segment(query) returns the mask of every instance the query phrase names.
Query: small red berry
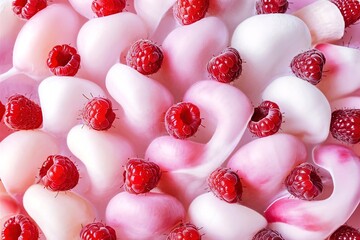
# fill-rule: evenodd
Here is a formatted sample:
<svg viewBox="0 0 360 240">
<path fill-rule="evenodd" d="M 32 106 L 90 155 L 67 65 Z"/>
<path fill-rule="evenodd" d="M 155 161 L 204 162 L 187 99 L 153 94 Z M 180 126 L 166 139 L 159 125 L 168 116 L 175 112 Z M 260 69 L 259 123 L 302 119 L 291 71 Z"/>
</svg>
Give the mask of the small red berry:
<svg viewBox="0 0 360 240">
<path fill-rule="evenodd" d="M 265 228 L 263 228 L 255 234 L 255 236 L 251 239 L 254 240 L 285 240 L 278 232 L 271 229 Z"/>
<path fill-rule="evenodd" d="M 21 18 L 27 20 L 34 16 L 36 13 L 47 7 L 47 0 L 13 0 L 12 4 L 13 12 Z"/>
<path fill-rule="evenodd" d="M 173 7 L 173 13 L 178 22 L 183 25 L 188 25 L 200 20 L 200 19 L 204 18 L 208 10 L 209 6 L 209 0 L 177 0 Z"/>
<path fill-rule="evenodd" d="M 193 224 L 191 223 L 181 223 L 181 224 L 172 229 L 170 233 L 168 234 L 167 239 L 168 240 L 201 240 L 201 235 L 198 228 Z"/>
<path fill-rule="evenodd" d="M 44 162 L 40 169 L 39 174 L 40 180 L 44 185 L 47 188 L 53 191 L 65 191 L 69 190 L 73 188 L 78 184 L 79 178 L 79 172 L 77 168 L 73 162 L 68 158 L 64 156 L 60 155 L 50 155 Z"/>
<path fill-rule="evenodd" d="M 340 109 L 332 112 L 330 126 L 330 132 L 334 138 L 345 143 L 351 144 L 355 144 L 360 142 L 360 109 Z"/>
<path fill-rule="evenodd" d="M 117 238 L 115 230 L 111 227 L 101 222 L 96 222 L 88 224 L 87 225 L 83 227 L 80 233 L 80 236 L 81 240 L 116 240 Z"/>
<path fill-rule="evenodd" d="M 133 194 L 137 194 L 146 193 L 150 191 L 157 186 L 160 179 L 161 175 L 160 167 L 155 163 L 138 158 L 131 158 L 125 166 L 125 170 L 123 174 L 124 180 L 124 187 L 126 191 Z"/>
<path fill-rule="evenodd" d="M 126 59 L 127 65 L 135 69 L 139 72 L 145 75 L 149 75 L 157 72 L 161 67 L 163 60 L 163 54 L 159 46 L 149 40 L 142 40 L 142 39 L 135 42 L 130 48 L 127 53 Z"/>
<path fill-rule="evenodd" d="M 210 190 L 214 193 L 216 197 L 229 203 L 236 203 L 241 201 L 243 190 L 241 181 L 237 174 L 233 170 L 226 168 L 220 167 L 211 173 L 207 180 Z"/>
<path fill-rule="evenodd" d="M 242 60 L 239 53 L 236 49 L 230 47 L 228 48 L 227 48 L 222 52 L 218 55 L 214 57 L 208 62 L 207 66 L 207 70 L 210 74 L 212 78 L 220 82 L 227 83 L 234 81 L 237 77 L 239 77 L 242 71 Z"/>
<path fill-rule="evenodd" d="M 82 116 L 84 123 L 94 130 L 96 130 L 100 131 L 109 129 L 114 121 L 116 116 L 112 108 L 112 104 L 110 100 L 106 98 L 100 97 L 95 97 L 91 99 L 88 102 L 85 106 L 82 112 Z"/>
<path fill-rule="evenodd" d="M 263 101 L 259 106 L 254 109 L 254 112 L 249 122 L 248 127 L 249 131 L 259 137 L 264 137 L 272 135 L 279 131 L 282 121 L 282 114 L 280 111 L 279 107 L 276 103 L 269 101 Z"/>
<path fill-rule="evenodd" d="M 75 76 L 78 71 L 80 67 L 80 61 L 81 59 L 79 54 L 78 54 L 76 49 L 66 44 L 62 44 L 64 45 L 57 45 L 54 47 L 52 49 L 49 53 L 47 61 L 47 65 L 52 73 L 55 75 L 60 76 Z"/>
<path fill-rule="evenodd" d="M 5 111 L 5 107 L 0 100 L 0 121 L 1 121 L 4 115 Z"/>
<path fill-rule="evenodd" d="M 323 67 L 326 61 L 326 59 L 323 53 L 316 49 L 312 49 L 305 52 L 299 54 L 294 57 L 291 62 L 290 66 L 292 70 L 292 71 L 297 77 L 307 81 L 314 85 L 318 84 L 321 80 L 323 71 Z"/>
<path fill-rule="evenodd" d="M 20 239 L 25 240 L 35 240 L 39 239 L 39 232 L 38 228 L 34 222 L 28 217 L 24 215 L 20 214 L 13 216 L 6 220 L 3 226 L 3 228 L 1 232 L 1 239 L 4 240 L 16 240 Z"/>
<path fill-rule="evenodd" d="M 42 115 L 42 111 L 40 106 L 31 100 L 20 94 L 15 94 L 9 98 L 5 106 L 5 114 L 4 121 L 6 125 L 10 128 L 14 130 L 25 130 L 36 129 L 41 126 L 43 120 Z"/>
<path fill-rule="evenodd" d="M 198 129 L 201 124 L 200 112 L 199 108 L 195 105 L 191 103 L 187 102 L 182 102 L 175 104 L 169 108 L 165 114 L 165 126 L 168 134 L 178 139 L 184 139 L 188 138 L 192 136 L 196 133 Z"/>
<path fill-rule="evenodd" d="M 91 8 L 93 12 L 98 16 L 96 17 L 102 17 L 118 13 L 122 12 L 126 5 L 126 0 L 94 0 L 92 3 Z"/>
<path fill-rule="evenodd" d="M 308 163 L 302 163 L 295 167 L 285 179 L 285 184 L 288 191 L 294 196 L 301 199 L 306 200 L 312 200 L 316 197 L 322 192 L 323 188 L 322 181 L 315 168 L 312 164 Z"/>
<path fill-rule="evenodd" d="M 328 240 L 360 240 L 360 234 L 359 230 L 347 225 L 341 225 L 337 230 L 332 233 Z"/>
<path fill-rule="evenodd" d="M 357 0 L 331 0 L 331 2 L 335 4 L 337 6 L 341 13 L 344 19 L 345 23 L 345 27 L 347 27 L 353 24 L 359 20 L 360 18 L 360 2 Z"/>
<path fill-rule="evenodd" d="M 289 3 L 287 0 L 257 0 L 256 3 L 256 10 L 257 14 L 263 14 L 280 13 L 284 13 L 287 11 Z"/>
</svg>

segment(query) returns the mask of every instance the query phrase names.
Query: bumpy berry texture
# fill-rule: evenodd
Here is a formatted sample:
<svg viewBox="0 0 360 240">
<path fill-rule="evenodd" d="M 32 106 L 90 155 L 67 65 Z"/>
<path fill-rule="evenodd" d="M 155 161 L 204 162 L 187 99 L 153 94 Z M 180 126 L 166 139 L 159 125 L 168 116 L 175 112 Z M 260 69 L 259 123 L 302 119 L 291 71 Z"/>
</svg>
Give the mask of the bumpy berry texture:
<svg viewBox="0 0 360 240">
<path fill-rule="evenodd" d="M 116 115 L 112 108 L 112 104 L 110 100 L 106 98 L 100 97 L 95 97 L 91 99 L 90 99 L 82 111 L 82 118 L 85 124 L 91 128 L 95 130 L 101 131 L 109 129 L 114 121 L 116 117 Z"/>
<path fill-rule="evenodd" d="M 180 139 L 184 139 L 188 138 L 192 136 L 196 133 L 198 129 L 201 124 L 200 112 L 199 108 L 195 105 L 191 103 L 187 102 L 181 102 L 176 104 L 175 104 L 168 109 L 165 115 L 165 127 L 169 135 L 175 138 Z"/>
<path fill-rule="evenodd" d="M 5 107 L 1 101 L 0 102 L 0 121 L 1 121 L 5 112 Z"/>
<path fill-rule="evenodd" d="M 125 170 L 123 174 L 124 180 L 124 187 L 127 192 L 134 194 L 139 194 L 146 193 L 150 191 L 156 187 L 161 177 L 161 171 L 159 166 L 155 163 L 138 158 L 131 158 L 125 166 Z"/>
<path fill-rule="evenodd" d="M 295 56 L 291 62 L 290 66 L 292 70 L 292 71 L 297 77 L 307 81 L 314 85 L 318 84 L 321 81 L 323 73 L 323 67 L 326 62 L 326 59 L 323 53 L 316 49 L 313 49 L 306 51 Z"/>
<path fill-rule="evenodd" d="M 332 112 L 331 119 L 330 128 L 330 132 L 334 138 L 342 142 L 350 144 L 355 144 L 360 142 L 360 109 L 340 109 Z"/>
<path fill-rule="evenodd" d="M 360 234 L 359 230 L 347 225 L 342 225 L 335 231 L 334 231 L 328 239 L 329 240 L 360 240 Z"/>
<path fill-rule="evenodd" d="M 248 128 L 250 132 L 258 137 L 264 137 L 272 135 L 278 132 L 281 126 L 282 122 L 282 114 L 278 105 L 271 101 L 263 101 L 258 107 L 254 108 L 254 112 L 248 125 Z"/>
<path fill-rule="evenodd" d="M 344 19 L 345 25 L 345 27 L 347 27 L 353 24 L 359 20 L 360 18 L 360 2 L 357 0 L 331 0 L 338 8 L 340 11 Z"/>
<path fill-rule="evenodd" d="M 139 72 L 145 75 L 149 75 L 157 72 L 161 67 L 163 60 L 163 55 L 162 51 L 159 46 L 158 46 L 153 42 L 149 40 L 138 40 L 131 46 L 127 53 L 126 60 L 127 65 L 135 69 Z"/>
<path fill-rule="evenodd" d="M 12 2 L 13 12 L 21 18 L 27 20 L 34 16 L 35 14 L 46 7 L 47 7 L 47 0 L 15 0 Z"/>
<path fill-rule="evenodd" d="M 9 98 L 5 106 L 4 123 L 10 128 L 14 130 L 25 130 L 36 129 L 41 126 L 43 120 L 41 107 L 33 101 L 24 96 L 19 94 L 15 94 Z"/>
<path fill-rule="evenodd" d="M 78 183 L 79 179 L 79 172 L 76 166 L 68 157 L 60 155 L 50 155 L 44 162 L 39 171 L 40 182 L 41 181 L 45 187 L 53 191 L 65 191 L 70 190 L 75 187 Z"/>
<path fill-rule="evenodd" d="M 39 232 L 38 228 L 34 222 L 28 217 L 24 215 L 20 214 L 13 216 L 6 220 L 3 226 L 3 228 L 1 232 L 1 239 L 4 240 L 16 240 L 20 239 L 25 240 L 35 240 L 39 239 Z"/>
<path fill-rule="evenodd" d="M 170 233 L 168 234 L 167 239 L 168 240 L 201 240 L 201 235 L 198 228 L 193 224 L 191 223 L 181 223 L 181 224 L 172 229 Z"/>
<path fill-rule="evenodd" d="M 81 60 L 80 56 L 75 48 L 65 44 L 61 45 L 57 45 L 53 47 L 49 54 L 47 61 L 47 65 L 52 73 L 55 75 L 60 76 L 75 76 L 78 71 L 80 67 L 80 60 Z"/>
<path fill-rule="evenodd" d="M 96 14 L 97 17 L 102 17 L 118 13 L 122 12 L 126 5 L 126 0 L 94 0 L 92 3 L 91 7 L 92 11 Z"/>
<path fill-rule="evenodd" d="M 211 191 L 220 199 L 225 201 L 229 203 L 236 203 L 241 201 L 243 190 L 241 181 L 237 174 L 233 170 L 226 168 L 220 167 L 212 172 L 208 178 L 208 185 Z"/>
<path fill-rule="evenodd" d="M 206 14 L 209 7 L 209 0 L 177 0 L 173 8 L 173 13 L 178 22 L 183 25 L 188 25 L 198 21 L 203 18 L 204 18 Z"/>
<path fill-rule="evenodd" d="M 287 11 L 289 3 L 287 0 L 257 0 L 256 3 L 256 10 L 257 14 L 261 14 L 280 13 L 284 13 Z"/>
<path fill-rule="evenodd" d="M 318 196 L 322 192 L 323 188 L 322 181 L 315 168 L 312 164 L 308 163 L 302 163 L 294 168 L 286 178 L 285 181 L 285 185 L 288 191 L 294 196 L 300 199 L 307 200 L 312 200 Z"/>
<path fill-rule="evenodd" d="M 239 53 L 236 49 L 230 47 L 226 49 L 223 52 L 218 55 L 213 57 L 208 63 L 207 66 L 207 70 L 210 74 L 211 78 L 216 80 L 220 82 L 227 83 L 234 81 L 235 79 L 239 77 L 242 71 L 242 60 Z"/>
<path fill-rule="evenodd" d="M 115 240 L 117 239 L 115 230 L 111 227 L 101 222 L 96 222 L 88 224 L 87 225 L 83 227 L 80 233 L 80 238 L 83 240 Z"/>
<path fill-rule="evenodd" d="M 276 231 L 272 230 L 273 229 L 264 228 L 257 232 L 253 238 L 251 239 L 254 240 L 285 240 L 281 235 L 281 234 Z"/>
</svg>

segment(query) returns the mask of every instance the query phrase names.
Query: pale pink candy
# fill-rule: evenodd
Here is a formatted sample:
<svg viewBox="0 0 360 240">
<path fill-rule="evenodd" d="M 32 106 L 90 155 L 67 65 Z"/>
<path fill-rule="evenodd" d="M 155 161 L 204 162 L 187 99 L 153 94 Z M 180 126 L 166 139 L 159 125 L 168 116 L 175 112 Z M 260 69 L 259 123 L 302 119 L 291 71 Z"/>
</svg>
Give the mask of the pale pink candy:
<svg viewBox="0 0 360 240">
<path fill-rule="evenodd" d="M 139 240 L 152 239 L 165 239 L 167 231 L 168 231 L 175 225 L 185 218 L 185 210 L 181 203 L 175 198 L 169 195 L 162 193 L 157 193 L 153 192 L 137 195 L 126 192 L 123 192 L 118 194 L 110 200 L 106 210 L 106 223 L 111 226 L 116 230 L 118 239 L 135 239 Z"/>
<path fill-rule="evenodd" d="M 355 91 L 360 89 L 360 69 L 358 66 L 360 59 L 360 50 L 358 49 L 341 46 L 330 44 L 320 44 L 315 47 L 323 52 L 326 58 L 326 63 L 323 70 L 323 78 L 319 84 L 317 85 L 327 98 L 331 100 L 338 98 L 343 97 L 354 92 Z"/>
<path fill-rule="evenodd" d="M 264 88 L 275 78 L 282 75 L 287 75 L 291 72 L 290 63 L 294 56 L 301 52 L 310 48 L 311 44 L 311 38 L 310 33 L 305 23 L 298 18 L 288 14 L 261 14 L 246 19 L 238 25 L 233 34 L 231 42 L 231 46 L 237 49 L 245 63 L 242 74 L 239 79 L 235 81 L 235 85 L 245 92 L 255 104 L 260 103 L 260 95 Z"/>
<path fill-rule="evenodd" d="M 164 54 L 164 59 L 161 71 L 162 75 L 159 79 L 174 95 L 176 100 L 181 100 L 186 90 L 194 83 L 201 80 L 206 79 L 209 75 L 206 68 L 207 63 L 213 56 L 218 54 L 229 45 L 229 33 L 226 26 L 219 18 L 213 17 L 207 17 L 192 24 L 178 27 L 169 33 L 163 42 L 162 47 Z"/>
<path fill-rule="evenodd" d="M 264 211 L 268 205 L 282 194 L 287 193 L 285 188 L 284 181 L 289 172 L 297 165 L 306 161 L 307 154 L 307 150 L 303 142 L 291 135 L 278 133 L 264 138 L 258 138 L 241 147 L 238 151 L 234 153 L 226 165 L 237 173 L 241 179 L 242 183 L 245 188 L 243 193 L 242 202 L 245 205 L 260 212 Z"/>
<path fill-rule="evenodd" d="M 259 213 L 245 206 L 238 204 L 231 204 L 217 198 L 212 192 L 208 192 L 199 196 L 193 200 L 188 210 L 190 222 L 194 224 L 200 228 L 200 232 L 203 233 L 202 239 L 207 240 L 213 240 L 224 239 L 228 240 L 251 239 L 256 233 L 267 225 L 266 219 Z"/>
<path fill-rule="evenodd" d="M 262 99 L 272 101 L 278 104 L 284 117 L 284 122 L 282 123 L 281 128 L 284 133 L 289 133 L 297 136 L 307 143 L 314 144 L 323 142 L 327 137 L 329 133 L 330 120 L 331 116 L 331 111 L 329 102 L 321 91 L 313 85 L 303 80 L 293 76 L 285 76 L 276 79 L 268 85 L 262 94 Z"/>
<path fill-rule="evenodd" d="M 69 77 L 51 76 L 42 81 L 39 86 L 38 90 L 43 116 L 43 129 L 53 133 L 63 135 L 67 133 L 72 127 L 81 122 L 81 116 L 82 110 L 87 102 L 93 97 L 105 97 L 104 91 L 96 84 L 88 80 L 75 77 Z"/>
<path fill-rule="evenodd" d="M 78 34 L 77 43 L 78 47 L 78 51 L 81 57 L 81 65 L 83 73 L 86 78 L 98 83 L 103 87 L 105 78 L 108 71 L 115 63 L 124 62 L 127 51 L 134 42 L 143 38 L 147 38 L 147 29 L 142 19 L 138 16 L 129 12 L 124 12 L 108 16 L 106 17 L 94 18 L 86 22 L 81 28 Z"/>
<path fill-rule="evenodd" d="M 40 167 L 50 154 L 55 154 L 59 151 L 59 147 L 54 137 L 40 130 L 21 130 L 23 131 L 18 131 L 11 134 L 0 143 L 0 177 L 2 182 L 8 193 L 16 198 L 21 198 L 26 189 L 40 179 L 37 179 Z"/>
<path fill-rule="evenodd" d="M 21 208 L 19 204 L 9 195 L 6 193 L 0 193 L 0 219 L 13 215 L 17 214 L 21 212 Z M 0 226 L 0 231 L 1 229 L 1 224 Z"/>
<path fill-rule="evenodd" d="M 313 152 L 314 163 L 330 172 L 333 182 L 333 191 L 330 197 L 323 200 L 317 200 L 309 201 L 286 197 L 276 200 L 265 212 L 265 216 L 270 223 L 270 227 L 279 231 L 285 239 L 301 240 L 306 239 L 324 239 L 340 226 L 346 222 L 355 210 L 360 201 L 360 160 L 352 151 L 345 147 L 338 145 L 320 145 L 315 148 Z"/>
<path fill-rule="evenodd" d="M 55 192 L 47 189 L 40 185 L 36 184 L 28 188 L 24 195 L 24 207 L 26 211 L 37 224 L 41 230 L 46 239 L 56 240 L 73 239 L 80 239 L 80 232 L 82 227 L 95 221 L 96 216 L 94 212 L 93 207 L 86 199 L 75 193 L 70 191 L 62 192 Z"/>
</svg>

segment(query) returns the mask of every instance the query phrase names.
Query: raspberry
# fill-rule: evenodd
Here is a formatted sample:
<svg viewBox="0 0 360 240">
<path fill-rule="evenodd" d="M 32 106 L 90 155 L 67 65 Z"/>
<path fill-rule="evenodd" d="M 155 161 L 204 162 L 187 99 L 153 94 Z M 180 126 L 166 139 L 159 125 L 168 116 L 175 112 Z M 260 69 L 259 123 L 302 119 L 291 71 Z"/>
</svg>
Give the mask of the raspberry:
<svg viewBox="0 0 360 240">
<path fill-rule="evenodd" d="M 111 227 L 106 225 L 106 224 L 99 222 L 96 222 L 88 224 L 87 225 L 83 227 L 80 233 L 80 238 L 83 240 L 116 240 L 117 238 L 115 230 Z"/>
<path fill-rule="evenodd" d="M 127 65 L 135 69 L 139 72 L 145 75 L 149 75 L 157 72 L 160 68 L 162 64 L 163 60 L 163 54 L 160 48 L 156 44 L 149 40 L 138 40 L 131 46 L 127 53 L 126 59 Z"/>
<path fill-rule="evenodd" d="M 168 234 L 167 239 L 168 240 L 201 240 L 201 235 L 198 229 L 194 224 L 188 223 L 181 223 L 181 224 L 172 229 L 170 233 Z"/>
<path fill-rule="evenodd" d="M 282 121 L 282 114 L 280 111 L 279 107 L 276 103 L 269 101 L 263 101 L 259 106 L 254 109 L 254 112 L 248 124 L 249 131 L 259 137 L 264 137 L 272 135 L 279 131 Z"/>
<path fill-rule="evenodd" d="M 252 240 L 284 240 L 284 238 L 277 232 L 271 229 L 265 228 L 256 233 Z"/>
<path fill-rule="evenodd" d="M 184 139 L 188 138 L 192 136 L 197 132 L 198 128 L 201 124 L 200 112 L 199 108 L 195 105 L 191 103 L 187 102 L 182 102 L 175 104 L 169 108 L 165 114 L 165 126 L 168 134 L 178 139 Z"/>
<path fill-rule="evenodd" d="M 177 0 L 173 7 L 173 13 L 178 22 L 183 25 L 188 25 L 200 20 L 200 19 L 204 18 L 206 14 L 209 7 L 209 0 Z"/>
<path fill-rule="evenodd" d="M 237 174 L 233 171 L 227 168 L 220 167 L 211 173 L 207 180 L 210 190 L 214 193 L 216 197 L 229 203 L 233 203 L 240 202 L 241 200 L 243 190 L 241 181 Z"/>
<path fill-rule="evenodd" d="M 28 240 L 34 240 L 39 239 L 39 231 L 37 227 L 33 221 L 28 217 L 24 215 L 20 214 L 13 216 L 6 220 L 3 226 L 3 228 L 1 232 L 1 239 L 4 240 L 15 240 L 19 239 Z"/>
<path fill-rule="evenodd" d="M 341 13 L 344 19 L 345 23 L 345 27 L 347 27 L 353 24 L 359 20 L 360 18 L 360 2 L 357 0 L 331 0 L 331 2 L 335 4 L 337 6 Z"/>
<path fill-rule="evenodd" d="M 96 17 L 102 17 L 118 13 L 122 12 L 125 7 L 126 3 L 126 0 L 94 0 L 92 3 L 91 8 L 93 12 L 98 16 Z"/>
<path fill-rule="evenodd" d="M 68 158 L 64 156 L 58 155 L 50 155 L 43 164 L 40 169 L 39 174 L 40 180 L 44 185 L 47 188 L 53 191 L 65 191 L 69 190 L 73 188 L 78 184 L 79 178 L 79 173 L 77 168 L 73 162 Z"/>
<path fill-rule="evenodd" d="M 330 132 L 334 138 L 345 143 L 354 144 L 360 142 L 360 109 L 339 109 L 341 110 L 336 110 L 332 112 L 330 126 Z"/>
<path fill-rule="evenodd" d="M 1 121 L 5 112 L 5 107 L 0 100 L 0 121 Z"/>
<path fill-rule="evenodd" d="M 228 48 L 227 48 L 217 56 L 213 57 L 208 63 L 207 66 L 207 70 L 210 74 L 212 78 L 220 82 L 227 83 L 234 81 L 237 77 L 239 77 L 242 71 L 242 60 L 239 53 L 236 49 L 230 47 Z"/>
<path fill-rule="evenodd" d="M 12 4 L 13 12 L 21 18 L 27 20 L 34 16 L 35 14 L 46 7 L 47 7 L 47 0 L 13 0 Z"/>
<path fill-rule="evenodd" d="M 85 106 L 82 112 L 82 118 L 85 124 L 92 128 L 92 129 L 100 131 L 109 129 L 114 121 L 116 116 L 112 108 L 112 104 L 110 100 L 102 97 L 95 97 L 91 99 L 90 99 L 86 105 Z"/>
<path fill-rule="evenodd" d="M 19 94 L 15 94 L 9 98 L 5 106 L 5 116 L 4 120 L 6 125 L 10 128 L 14 130 L 23 130 L 36 129 L 41 126 L 43 120 L 41 107 L 37 104 L 24 96 Z"/>
<path fill-rule="evenodd" d="M 341 225 L 337 230 L 333 232 L 329 238 L 329 240 L 360 240 L 360 234 L 359 230 L 347 225 Z"/>
<path fill-rule="evenodd" d="M 321 80 L 322 77 L 323 67 L 326 61 L 325 57 L 323 53 L 316 49 L 312 49 L 305 52 L 299 54 L 295 56 L 291 62 L 290 66 L 292 70 L 292 71 L 297 77 L 307 81 L 314 85 L 318 84 Z"/>
<path fill-rule="evenodd" d="M 57 45 L 53 47 L 49 54 L 47 61 L 47 65 L 52 73 L 55 75 L 60 76 L 74 76 L 78 72 L 80 65 L 80 55 L 78 54 L 76 49 L 66 44 L 62 45 Z"/>
<path fill-rule="evenodd" d="M 123 174 L 124 180 L 125 185 L 124 186 L 126 191 L 133 194 L 137 194 L 146 193 L 150 191 L 157 186 L 160 179 L 161 175 L 160 167 L 155 163 L 138 158 L 130 158 L 125 167 L 125 170 Z"/>
<path fill-rule="evenodd" d="M 257 14 L 263 14 L 280 13 L 284 13 L 287 11 L 288 7 L 289 4 L 287 0 L 257 0 L 256 3 L 256 10 Z"/>
<path fill-rule="evenodd" d="M 303 200 L 312 200 L 316 197 L 322 192 L 323 188 L 322 181 L 320 177 L 317 173 L 315 168 L 312 164 L 308 163 L 302 163 L 294 168 L 286 178 L 285 183 L 287 190 L 294 196 L 299 198 Z"/>
</svg>

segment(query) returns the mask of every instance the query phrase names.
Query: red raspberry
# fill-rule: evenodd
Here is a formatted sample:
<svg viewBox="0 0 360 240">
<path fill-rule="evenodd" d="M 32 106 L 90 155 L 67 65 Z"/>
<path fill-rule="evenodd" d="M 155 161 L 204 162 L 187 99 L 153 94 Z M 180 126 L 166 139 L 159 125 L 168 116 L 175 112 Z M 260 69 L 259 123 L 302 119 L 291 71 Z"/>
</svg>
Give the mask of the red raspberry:
<svg viewBox="0 0 360 240">
<path fill-rule="evenodd" d="M 40 169 L 39 174 L 40 180 L 44 185 L 47 188 L 53 191 L 65 191 L 69 190 L 73 188 L 78 184 L 79 178 L 79 172 L 77 168 L 73 162 L 68 158 L 64 156 L 58 155 L 50 155 L 43 164 Z"/>
<path fill-rule="evenodd" d="M 0 100 L 0 121 L 1 121 L 5 112 L 5 107 Z"/>
<path fill-rule="evenodd" d="M 340 11 L 344 19 L 345 23 L 345 27 L 347 27 L 353 24 L 359 20 L 360 18 L 360 2 L 357 0 L 331 0 L 338 8 Z"/>
<path fill-rule="evenodd" d="M 200 19 L 204 18 L 206 14 L 209 7 L 209 0 L 177 0 L 173 7 L 173 14 L 180 24 L 184 25 L 188 25 L 200 20 Z"/>
<path fill-rule="evenodd" d="M 285 184 L 288 191 L 294 196 L 304 200 L 311 200 L 318 196 L 322 192 L 323 188 L 322 181 L 320 177 L 317 173 L 315 168 L 312 164 L 308 163 L 302 163 L 295 167 L 285 179 Z"/>
<path fill-rule="evenodd" d="M 168 240 L 201 240 L 201 235 L 198 228 L 193 224 L 189 223 L 181 223 L 181 224 L 172 229 L 170 233 L 168 234 L 167 239 Z"/>
<path fill-rule="evenodd" d="M 280 13 L 284 13 L 287 11 L 288 7 L 289 4 L 287 0 L 257 0 L 256 3 L 256 10 L 257 14 L 263 14 Z"/>
<path fill-rule="evenodd" d="M 212 172 L 207 180 L 210 190 L 214 193 L 216 197 L 229 203 L 233 203 L 240 202 L 243 193 L 242 184 L 237 174 L 233 171 L 227 168 L 220 167 Z"/>
<path fill-rule="evenodd" d="M 49 55 L 47 61 L 47 65 L 52 73 L 55 75 L 60 76 L 74 76 L 78 71 L 80 67 L 80 55 L 78 54 L 76 49 L 66 44 L 62 45 L 58 45 L 52 48 L 52 49 L 49 53 Z"/>
<path fill-rule="evenodd" d="M 99 222 L 96 222 L 88 224 L 87 225 L 83 227 L 80 233 L 80 238 L 83 240 L 116 240 L 117 238 L 115 230 L 111 227 L 106 225 L 106 224 Z"/>
<path fill-rule="evenodd" d="M 34 16 L 35 14 L 46 7 L 47 7 L 47 0 L 13 0 L 12 4 L 13 12 L 21 18 L 27 20 Z"/>
<path fill-rule="evenodd" d="M 35 223 L 28 217 L 24 215 L 20 214 L 13 216 L 6 220 L 3 226 L 3 228 L 1 232 L 1 239 L 4 240 L 15 240 L 19 239 L 28 240 L 34 240 L 39 239 L 39 231 Z"/>
<path fill-rule="evenodd" d="M 242 60 L 239 53 L 236 49 L 230 47 L 228 48 L 227 48 L 217 56 L 213 57 L 208 63 L 207 66 L 207 70 L 210 74 L 212 78 L 220 82 L 227 83 L 234 81 L 237 77 L 239 77 L 242 71 Z"/>
<path fill-rule="evenodd" d="M 339 110 L 332 111 L 330 127 L 330 132 L 334 138 L 340 141 L 351 144 L 355 144 L 360 142 L 360 109 L 343 109 Z"/>
<path fill-rule="evenodd" d="M 271 229 L 265 228 L 256 233 L 256 235 L 251 239 L 254 240 L 285 240 L 278 232 Z"/>
<path fill-rule="evenodd" d="M 325 57 L 323 53 L 316 49 L 312 49 L 305 52 L 299 54 L 295 56 L 291 62 L 290 66 L 292 70 L 292 71 L 297 77 L 305 80 L 309 82 L 314 85 L 318 84 L 320 81 L 322 77 L 323 67 L 326 61 Z"/>
<path fill-rule="evenodd" d="M 139 72 L 145 75 L 156 73 L 160 68 L 162 64 L 163 60 L 163 54 L 160 48 L 156 44 L 149 40 L 138 40 L 131 46 L 127 53 L 126 59 L 127 65 L 135 69 Z"/>
<path fill-rule="evenodd" d="M 195 105 L 191 103 L 187 102 L 182 102 L 175 104 L 169 108 L 165 114 L 165 126 L 168 134 L 178 139 L 184 139 L 188 138 L 192 136 L 197 132 L 198 128 L 201 124 L 200 112 L 199 108 Z"/>
<path fill-rule="evenodd" d="M 100 131 L 109 129 L 114 121 L 116 116 L 112 108 L 112 104 L 110 100 L 102 97 L 94 97 L 86 104 L 82 112 L 82 116 L 84 123 L 94 130 L 96 130 Z"/>
<path fill-rule="evenodd" d="M 7 103 L 5 106 L 5 116 L 4 120 L 6 125 L 10 128 L 14 130 L 23 130 L 36 129 L 41 126 L 43 120 L 41 107 L 37 104 L 24 96 L 19 94 L 15 94 L 9 98 Z"/>
<path fill-rule="evenodd" d="M 102 17 L 118 13 L 122 12 L 125 7 L 126 3 L 126 0 L 94 0 L 92 3 L 91 8 L 93 12 L 98 16 L 96 17 Z"/>
<path fill-rule="evenodd" d="M 347 225 L 342 225 L 334 232 L 333 232 L 329 238 L 329 240 L 360 240 L 360 234 L 359 230 Z"/>
<path fill-rule="evenodd" d="M 125 170 L 123 174 L 124 180 L 124 187 L 126 191 L 133 194 L 137 194 L 146 193 L 150 191 L 157 186 L 161 176 L 161 171 L 159 166 L 155 163 L 138 158 L 131 158 L 125 166 Z"/>
<path fill-rule="evenodd" d="M 280 128 L 282 121 L 282 114 L 280 111 L 279 107 L 276 103 L 269 101 L 263 101 L 259 106 L 254 109 L 254 112 L 249 122 L 248 127 L 249 131 L 259 137 L 264 137 L 272 135 L 276 133 Z"/>
</svg>

